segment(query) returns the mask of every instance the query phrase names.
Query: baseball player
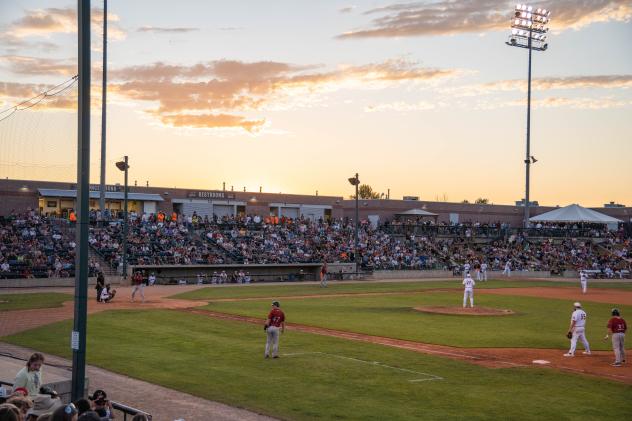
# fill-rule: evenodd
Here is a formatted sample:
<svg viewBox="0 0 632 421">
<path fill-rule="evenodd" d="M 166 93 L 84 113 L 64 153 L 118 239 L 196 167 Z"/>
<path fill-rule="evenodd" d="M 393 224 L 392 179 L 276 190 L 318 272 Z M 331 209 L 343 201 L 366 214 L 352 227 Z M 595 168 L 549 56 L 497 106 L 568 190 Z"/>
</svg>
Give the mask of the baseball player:
<svg viewBox="0 0 632 421">
<path fill-rule="evenodd" d="M 285 316 L 282 310 L 279 309 L 280 305 L 278 301 L 273 301 L 271 310 L 266 321 L 264 328 L 267 334 L 267 338 L 264 357 L 269 358 L 272 354 L 272 358 L 278 358 L 278 350 L 280 333 L 284 333 L 285 323 Z"/>
<path fill-rule="evenodd" d="M 620 367 L 625 361 L 625 344 L 624 346 L 625 333 L 627 329 L 627 325 L 624 319 L 621 317 L 618 309 L 614 308 L 611 313 L 612 317 L 608 322 L 607 326 L 608 330 L 608 333 L 603 340 L 607 340 L 610 334 L 612 337 L 612 343 L 615 356 L 615 361 L 611 366 Z"/>
<path fill-rule="evenodd" d="M 483 281 L 487 281 L 488 280 L 487 275 L 487 270 L 488 266 L 486 262 L 483 262 L 481 265 L 480 269 L 479 276 L 481 276 Z"/>
<path fill-rule="evenodd" d="M 580 270 L 580 282 L 583 294 L 586 294 L 587 290 L 588 278 L 588 276 L 586 272 L 582 270 L 581 272 Z"/>
<path fill-rule="evenodd" d="M 469 273 L 471 266 L 469 262 L 465 262 L 464 266 L 463 267 L 463 271 L 465 274 Z"/>
<path fill-rule="evenodd" d="M 511 275 L 511 262 L 508 260 L 505 265 L 502 273 L 503 275 L 507 275 L 509 278 Z"/>
<path fill-rule="evenodd" d="M 139 290 L 141 298 L 143 304 L 145 300 L 144 291 L 143 277 L 140 271 L 136 271 L 132 277 L 132 283 L 133 285 L 131 298 L 131 302 L 135 302 L 135 295 L 138 290 Z"/>
<path fill-rule="evenodd" d="M 574 302 L 574 310 L 571 317 L 571 323 L 567 334 L 571 336 L 571 343 L 570 350 L 563 355 L 566 357 L 574 357 L 575 352 L 578 339 L 580 339 L 585 349 L 582 354 L 591 355 L 589 344 L 585 336 L 585 330 L 587 315 L 579 302 Z"/>
<path fill-rule="evenodd" d="M 320 272 L 320 280 L 321 278 L 320 286 L 323 287 L 327 287 L 327 285 L 328 269 L 326 261 L 325 263 L 324 261 Z"/>
<path fill-rule="evenodd" d="M 475 281 L 471 278 L 471 276 L 469 272 L 467 272 L 465 278 L 462 283 L 464 285 L 463 308 L 466 308 L 467 299 L 469 295 L 470 305 L 473 309 L 474 305 L 473 294 L 473 289 L 475 285 Z"/>
</svg>

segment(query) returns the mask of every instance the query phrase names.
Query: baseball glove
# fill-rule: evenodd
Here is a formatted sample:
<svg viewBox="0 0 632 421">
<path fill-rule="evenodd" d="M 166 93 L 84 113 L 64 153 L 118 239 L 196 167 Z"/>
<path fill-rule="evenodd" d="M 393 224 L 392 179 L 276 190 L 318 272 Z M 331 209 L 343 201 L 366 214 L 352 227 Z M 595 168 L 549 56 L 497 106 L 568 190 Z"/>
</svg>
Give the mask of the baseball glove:
<svg viewBox="0 0 632 421">
<path fill-rule="evenodd" d="M 267 323 L 266 325 L 265 323 L 263 330 L 266 331 L 267 331 L 268 327 Z"/>
<path fill-rule="evenodd" d="M 567 332 L 566 337 L 569 339 L 571 339 L 573 335 L 572 332 L 568 331 L 570 332 Z"/>
</svg>

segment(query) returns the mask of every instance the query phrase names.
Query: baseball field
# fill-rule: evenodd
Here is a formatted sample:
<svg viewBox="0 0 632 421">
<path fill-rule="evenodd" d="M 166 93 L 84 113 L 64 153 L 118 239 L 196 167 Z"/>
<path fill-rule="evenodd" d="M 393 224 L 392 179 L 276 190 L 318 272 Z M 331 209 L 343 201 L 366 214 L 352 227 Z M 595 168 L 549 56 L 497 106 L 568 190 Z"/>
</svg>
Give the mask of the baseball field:
<svg viewBox="0 0 632 421">
<path fill-rule="evenodd" d="M 632 291 L 629 284 L 607 283 L 592 286 L 584 296 L 575 284 L 531 281 L 491 281 L 477 285 L 474 303 L 491 313 L 463 312 L 460 280 L 428 282 L 335 283 L 324 289 L 314 285 L 258 285 L 202 288 L 166 299 L 163 306 L 126 308 L 113 306 L 89 317 L 88 363 L 167 387 L 283 419 L 572 419 L 626 419 L 632 411 L 632 365 L 629 360 L 624 367 L 611 367 L 612 351 L 603 338 L 611 308 L 617 306 L 628 320 L 632 318 Z M 63 321 L 3 337 L 4 341 L 63 356 L 70 356 L 68 341 L 71 321 Z M 592 356 L 561 357 L 570 343 L 565 337 L 573 302 L 579 300 L 588 314 L 587 337 L 594 351 Z M 281 358 L 272 361 L 262 358 L 265 341 L 262 325 L 272 299 L 279 299 L 289 325 L 281 338 Z M 170 308 L 169 301 L 191 300 L 191 305 Z"/>
</svg>

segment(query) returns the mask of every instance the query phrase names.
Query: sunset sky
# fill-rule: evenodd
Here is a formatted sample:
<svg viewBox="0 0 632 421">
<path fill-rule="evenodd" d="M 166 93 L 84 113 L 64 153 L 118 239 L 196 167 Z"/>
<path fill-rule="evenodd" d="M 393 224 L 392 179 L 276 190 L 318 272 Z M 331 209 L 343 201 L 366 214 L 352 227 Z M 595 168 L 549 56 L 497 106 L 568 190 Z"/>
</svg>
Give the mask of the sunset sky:
<svg viewBox="0 0 632 421">
<path fill-rule="evenodd" d="M 347 178 L 359 171 L 361 180 L 381 193 L 390 188 L 392 199 L 412 194 L 426 200 L 470 201 L 484 196 L 494 203 L 510 204 L 524 196 L 527 50 L 505 46 L 515 2 L 488 0 L 355 1 L 259 0 L 211 1 L 109 0 L 108 183 L 123 182 L 113 163 L 125 154 L 130 158 L 130 179 L 144 185 L 219 189 L 223 182 L 240 190 L 311 194 L 347 196 L 352 193 Z M 532 154 L 539 160 L 532 168 L 531 199 L 546 205 L 582 204 L 595 207 L 614 200 L 632 207 L 632 0 L 560 0 L 529 3 L 552 10 L 548 51 L 533 53 Z M 76 1 L 60 0 L 0 1 L 0 111 L 72 77 L 77 71 Z M 53 99 L 0 122 L 0 177 L 72 181 L 76 176 L 76 87 Z M 92 181 L 99 179 L 102 0 L 94 0 L 93 5 L 93 58 Z"/>
</svg>

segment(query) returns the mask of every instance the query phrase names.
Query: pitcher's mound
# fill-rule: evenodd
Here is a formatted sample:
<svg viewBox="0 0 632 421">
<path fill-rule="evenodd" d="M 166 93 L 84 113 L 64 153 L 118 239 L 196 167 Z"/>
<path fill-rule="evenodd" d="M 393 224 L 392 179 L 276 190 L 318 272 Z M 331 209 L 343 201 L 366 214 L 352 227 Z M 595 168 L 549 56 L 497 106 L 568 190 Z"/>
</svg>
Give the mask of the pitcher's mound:
<svg viewBox="0 0 632 421">
<path fill-rule="evenodd" d="M 505 309 L 500 309 L 484 307 L 465 308 L 457 306 L 424 306 L 420 307 L 415 307 L 414 310 L 427 313 L 445 314 L 454 315 L 463 315 L 486 316 L 501 316 L 514 314 L 513 310 Z"/>
</svg>

